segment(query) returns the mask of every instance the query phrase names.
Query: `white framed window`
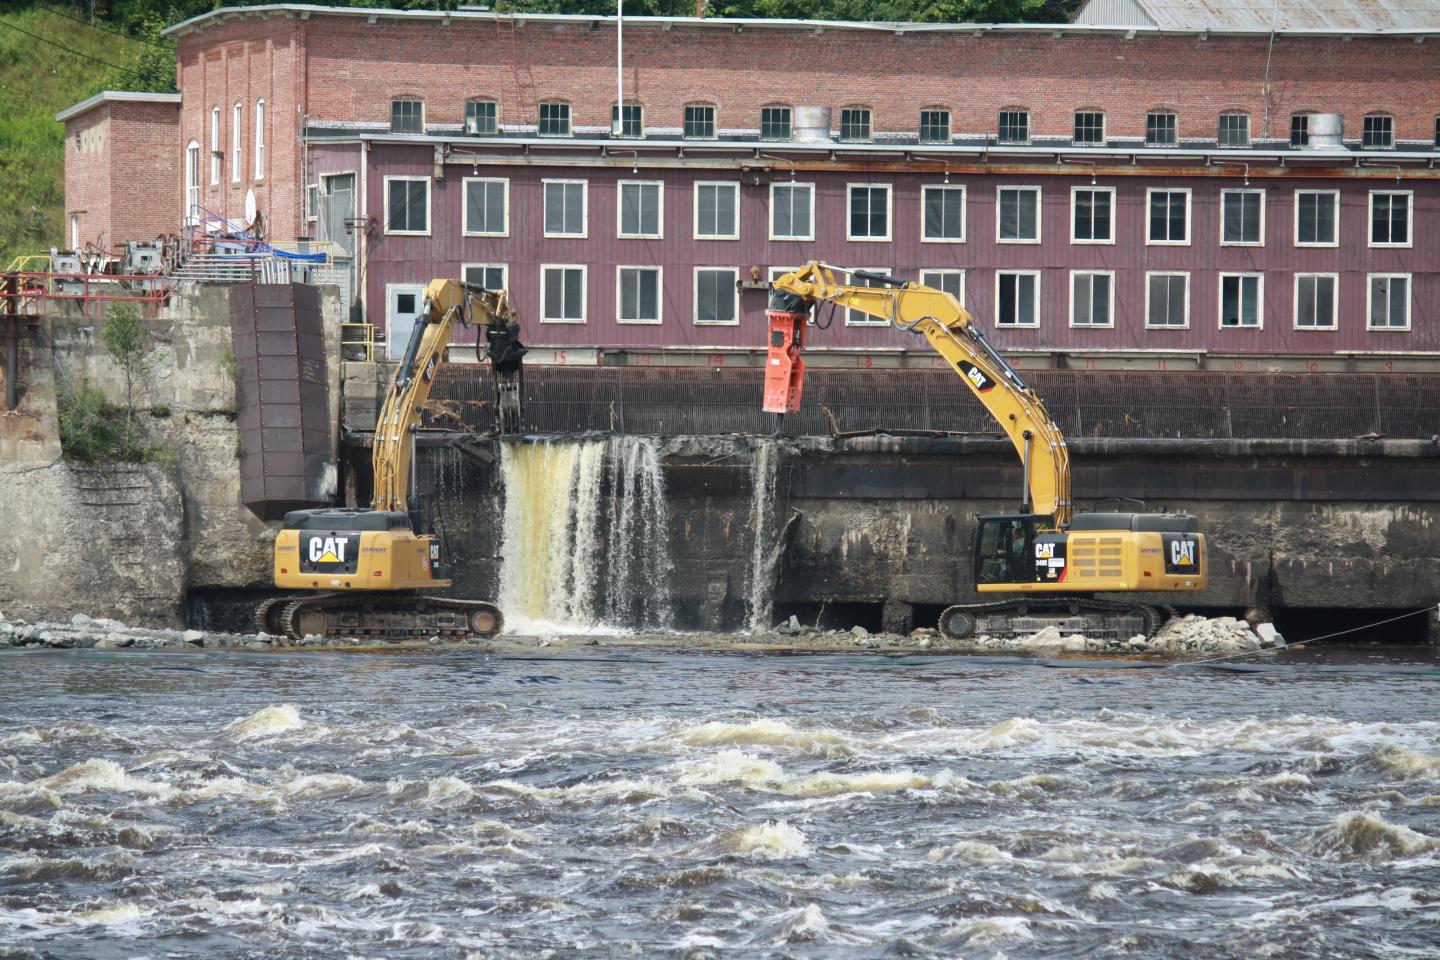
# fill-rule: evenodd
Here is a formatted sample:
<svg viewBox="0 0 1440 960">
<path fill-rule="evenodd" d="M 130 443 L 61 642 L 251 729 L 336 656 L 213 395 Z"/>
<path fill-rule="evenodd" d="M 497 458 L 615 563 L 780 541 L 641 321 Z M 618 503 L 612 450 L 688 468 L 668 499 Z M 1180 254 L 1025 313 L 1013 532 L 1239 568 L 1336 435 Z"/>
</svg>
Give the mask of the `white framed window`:
<svg viewBox="0 0 1440 960">
<path fill-rule="evenodd" d="M 1337 329 L 1338 287 L 1339 275 L 1335 273 L 1301 273 L 1294 276 L 1294 324 L 1297 329 L 1332 330 Z"/>
<path fill-rule="evenodd" d="M 1368 290 L 1367 329 L 1393 331 L 1411 329 L 1411 274 L 1368 274 Z"/>
<path fill-rule="evenodd" d="M 627 138 L 643 138 L 644 134 L 643 111 L 643 105 L 634 103 L 625 103 L 622 110 L 621 105 L 612 104 L 611 115 L 611 131 L 616 135 Z"/>
<path fill-rule="evenodd" d="M 920 271 L 920 283 L 924 285 L 950 294 L 963 307 L 965 303 L 965 271 L 961 269 L 936 269 Z"/>
<path fill-rule="evenodd" d="M 697 267 L 694 271 L 694 324 L 699 325 L 736 326 L 739 322 L 739 269 L 732 267 Z M 772 268 L 772 278 L 787 272 L 783 269 L 777 275 Z"/>
<path fill-rule="evenodd" d="M 392 111 L 390 129 L 391 133 L 423 134 L 425 126 L 424 119 L 424 102 L 414 98 L 398 98 L 391 101 Z"/>
<path fill-rule="evenodd" d="M 570 105 L 566 102 L 554 101 L 545 101 L 538 104 L 538 118 L 537 131 L 540 136 L 569 136 L 571 132 Z"/>
<path fill-rule="evenodd" d="M 845 326 L 888 326 L 889 322 L 882 317 L 878 317 L 849 307 L 846 312 Z M 883 282 L 859 275 L 861 271 L 876 274 L 887 274 L 891 271 L 886 268 L 873 268 L 867 267 L 858 269 L 847 278 L 848 285 L 877 288 L 886 286 Z"/>
<path fill-rule="evenodd" d="M 78 214 L 72 214 L 70 217 L 70 249 L 77 252 L 80 248 L 80 218 Z"/>
<path fill-rule="evenodd" d="M 617 185 L 619 194 L 619 208 L 617 220 L 617 236 L 621 238 L 661 238 L 663 219 L 663 184 L 659 181 L 619 181 Z"/>
<path fill-rule="evenodd" d="M 264 98 L 257 100 L 255 111 L 254 164 L 254 179 L 258 181 L 264 178 L 266 143 L 265 131 L 266 113 L 266 103 Z"/>
<path fill-rule="evenodd" d="M 1362 138 L 1362 147 L 1368 149 L 1386 149 L 1394 147 L 1394 119 L 1388 114 L 1370 114 L 1363 117 Z"/>
<path fill-rule="evenodd" d="M 792 117 L 792 107 L 781 105 L 764 106 L 761 111 L 761 138 L 767 140 L 787 140 L 791 139 Z"/>
<path fill-rule="evenodd" d="M 1161 110 L 1148 112 L 1146 120 L 1146 138 L 1145 142 L 1147 146 L 1175 146 L 1178 142 L 1178 118 L 1176 114 L 1170 111 Z"/>
<path fill-rule="evenodd" d="M 588 180 L 543 180 L 544 202 L 544 237 L 557 237 L 584 238 L 588 236 Z"/>
<path fill-rule="evenodd" d="M 1146 272 L 1146 327 L 1157 329 L 1184 329 L 1189 327 L 1189 272 Z"/>
<path fill-rule="evenodd" d="M 1408 248 L 1412 246 L 1412 231 L 1413 191 L 1371 191 L 1369 195 L 1370 219 L 1369 246 L 1374 247 Z"/>
<path fill-rule="evenodd" d="M 1147 245 L 1188 245 L 1190 241 L 1190 218 L 1191 190 L 1187 188 L 1147 188 L 1148 227 L 1147 232 Z"/>
<path fill-rule="evenodd" d="M 712 240 L 739 240 L 739 185 L 735 182 L 696 181 L 693 191 L 694 238 Z"/>
<path fill-rule="evenodd" d="M 232 113 L 231 180 L 237 183 L 241 181 L 242 175 L 241 159 L 242 155 L 243 125 L 243 105 L 238 101 L 233 104 Z"/>
<path fill-rule="evenodd" d="M 996 327 L 1039 327 L 1038 303 L 1041 271 L 1035 270 L 996 271 L 995 322 Z"/>
<path fill-rule="evenodd" d="M 1241 112 L 1220 113 L 1217 141 L 1219 147 L 1246 147 L 1250 144 L 1249 115 Z"/>
<path fill-rule="evenodd" d="M 508 290 L 508 265 L 504 264 L 474 263 L 462 264 L 462 277 L 465 282 L 473 284 L 478 284 L 488 290 Z"/>
<path fill-rule="evenodd" d="M 496 100 L 477 98 L 466 100 L 465 109 L 465 132 L 474 135 L 493 135 L 498 133 L 498 104 Z"/>
<path fill-rule="evenodd" d="M 788 267 L 784 266 L 773 266 L 769 268 L 768 277 L 769 281 L 773 284 L 778 278 L 787 274 L 792 273 L 800 269 L 800 266 L 792 266 Z"/>
<path fill-rule="evenodd" d="M 1078 145 L 1105 145 L 1105 116 L 1103 112 L 1095 111 L 1076 111 L 1074 117 L 1073 142 Z"/>
<path fill-rule="evenodd" d="M 1110 328 L 1114 326 L 1114 271 L 1072 270 L 1070 276 L 1069 308 L 1070 326 L 1078 328 Z"/>
<path fill-rule="evenodd" d="M 998 122 L 998 142 L 1004 144 L 1027 144 L 1030 139 L 1030 115 L 1028 110 L 1012 108 L 1000 111 Z"/>
<path fill-rule="evenodd" d="M 220 136 L 221 114 L 219 106 L 212 106 L 211 115 L 209 144 L 210 148 L 210 174 L 209 181 L 212 186 L 220 184 L 221 170 L 223 153 L 220 149 Z"/>
<path fill-rule="evenodd" d="M 402 176 L 385 176 L 384 181 L 386 220 L 384 233 L 399 235 L 430 235 L 430 181 L 428 177 Z"/>
<path fill-rule="evenodd" d="M 814 239 L 814 212 L 815 196 L 813 183 L 771 183 L 770 196 L 770 221 L 769 240 L 800 240 L 809 241 Z"/>
<path fill-rule="evenodd" d="M 848 226 L 847 239 L 852 241 L 875 242 L 886 242 L 890 240 L 891 204 L 891 187 L 885 184 L 847 184 Z"/>
<path fill-rule="evenodd" d="M 190 140 L 185 149 L 185 185 L 186 189 L 184 217 L 186 225 L 193 225 L 199 221 L 200 195 L 201 190 L 200 183 L 200 146 L 197 140 Z"/>
<path fill-rule="evenodd" d="M 1338 247 L 1339 191 L 1296 190 L 1294 196 L 1294 244 L 1298 247 Z"/>
<path fill-rule="evenodd" d="M 1071 242 L 1075 244 L 1115 244 L 1115 191 L 1113 187 L 1075 186 L 1072 190 L 1072 208 L 1071 215 L 1072 231 Z"/>
<path fill-rule="evenodd" d="M 509 180 L 502 178 L 484 178 L 471 177 L 462 179 L 462 235 L 504 237 L 509 235 L 508 204 Z"/>
<path fill-rule="evenodd" d="M 920 110 L 918 131 L 920 141 L 926 143 L 945 143 L 950 141 L 950 110 L 939 107 Z"/>
<path fill-rule="evenodd" d="M 1264 275 L 1259 273 L 1220 273 L 1219 278 L 1219 300 L 1220 306 L 1219 325 L 1221 329 L 1232 328 L 1263 329 Z"/>
<path fill-rule="evenodd" d="M 662 320 L 663 269 L 658 266 L 617 266 L 616 320 L 622 324 L 659 324 Z"/>
<path fill-rule="evenodd" d="M 1265 242 L 1264 222 L 1265 218 L 1265 191 L 1258 189 L 1221 190 L 1221 231 L 1220 241 L 1222 246 L 1263 246 Z"/>
<path fill-rule="evenodd" d="M 543 264 L 540 269 L 541 295 L 541 323 L 586 323 L 587 293 L 587 267 L 582 265 Z"/>
<path fill-rule="evenodd" d="M 683 137 L 687 139 L 716 139 L 716 109 L 713 104 L 700 104 L 687 104 L 684 109 Z"/>
<path fill-rule="evenodd" d="M 871 123 L 872 111 L 866 107 L 849 107 L 841 109 L 840 116 L 839 139 L 843 141 L 856 141 L 863 142 L 871 140 L 872 127 Z"/>
<path fill-rule="evenodd" d="M 959 185 L 924 185 L 922 189 L 922 242 L 937 243 L 963 243 L 967 239 L 965 231 L 967 208 L 966 187 Z"/>
<path fill-rule="evenodd" d="M 997 186 L 996 243 L 1012 243 L 1037 244 L 1041 242 L 1041 207 L 1042 191 L 1039 186 Z"/>
</svg>

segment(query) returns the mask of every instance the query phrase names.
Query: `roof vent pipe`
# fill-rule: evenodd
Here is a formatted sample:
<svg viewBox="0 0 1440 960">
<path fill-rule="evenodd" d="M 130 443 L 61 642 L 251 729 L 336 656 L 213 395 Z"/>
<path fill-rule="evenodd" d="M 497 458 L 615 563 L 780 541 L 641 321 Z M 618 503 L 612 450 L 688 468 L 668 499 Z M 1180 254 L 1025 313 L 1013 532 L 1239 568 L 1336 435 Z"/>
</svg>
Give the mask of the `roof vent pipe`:
<svg viewBox="0 0 1440 960">
<path fill-rule="evenodd" d="M 795 115 L 794 140 L 801 142 L 832 142 L 831 131 L 832 110 L 828 107 L 796 107 Z"/>
<path fill-rule="evenodd" d="M 1343 115 L 1328 113 L 1311 114 L 1308 121 L 1308 136 L 1307 149 L 1316 150 L 1336 150 L 1343 149 Z"/>
</svg>

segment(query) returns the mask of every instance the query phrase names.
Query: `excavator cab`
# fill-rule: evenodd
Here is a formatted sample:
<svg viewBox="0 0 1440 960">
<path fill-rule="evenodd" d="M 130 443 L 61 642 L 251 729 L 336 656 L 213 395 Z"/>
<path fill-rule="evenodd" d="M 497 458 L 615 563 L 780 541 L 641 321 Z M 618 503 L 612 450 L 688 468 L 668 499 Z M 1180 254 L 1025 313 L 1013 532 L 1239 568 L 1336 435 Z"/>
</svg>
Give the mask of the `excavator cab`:
<svg viewBox="0 0 1440 960">
<path fill-rule="evenodd" d="M 1017 514 L 978 517 L 974 545 L 973 567 L 977 584 L 984 583 L 990 584 L 1027 582 L 1035 580 L 1033 547 L 1038 516 Z"/>
</svg>

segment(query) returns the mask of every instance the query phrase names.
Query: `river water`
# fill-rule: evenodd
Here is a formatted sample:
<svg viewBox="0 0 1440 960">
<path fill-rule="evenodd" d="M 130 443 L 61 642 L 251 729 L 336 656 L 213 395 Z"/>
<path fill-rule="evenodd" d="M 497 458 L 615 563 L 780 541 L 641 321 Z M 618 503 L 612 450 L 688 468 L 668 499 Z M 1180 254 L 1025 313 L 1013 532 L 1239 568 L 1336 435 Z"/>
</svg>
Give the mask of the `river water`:
<svg viewBox="0 0 1440 960">
<path fill-rule="evenodd" d="M 0 957 L 678 957 L 1436 957 L 1440 948 L 1440 672 L 1433 662 L 1399 666 L 1388 658 L 1289 662 L 1282 655 L 1243 673 L 968 657 L 662 655 L 595 648 L 592 656 L 485 655 L 472 652 L 381 654 L 18 652 L 0 659 Z"/>
</svg>

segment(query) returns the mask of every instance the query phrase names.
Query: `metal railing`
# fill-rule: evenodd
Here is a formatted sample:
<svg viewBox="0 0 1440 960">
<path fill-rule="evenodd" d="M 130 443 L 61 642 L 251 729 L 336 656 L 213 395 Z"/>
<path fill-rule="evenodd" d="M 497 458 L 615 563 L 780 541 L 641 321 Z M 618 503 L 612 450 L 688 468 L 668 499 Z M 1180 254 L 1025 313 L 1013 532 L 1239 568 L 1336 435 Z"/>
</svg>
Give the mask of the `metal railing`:
<svg viewBox="0 0 1440 960">
<path fill-rule="evenodd" d="M 34 315 L 48 312 L 47 305 L 69 302 L 80 304 L 82 315 L 88 318 L 92 315 L 92 305 L 114 302 L 136 303 L 154 310 L 168 302 L 174 280 L 163 276 L 139 275 L 27 272 L 15 272 L 15 293 L 0 291 L 0 297 L 15 314 Z"/>
<path fill-rule="evenodd" d="M 347 360 L 375 361 L 378 344 L 375 339 L 375 327 L 372 323 L 358 322 L 346 322 L 341 324 L 341 358 Z"/>
</svg>

